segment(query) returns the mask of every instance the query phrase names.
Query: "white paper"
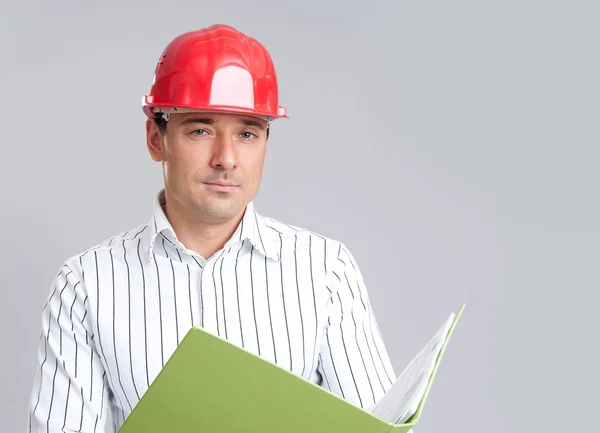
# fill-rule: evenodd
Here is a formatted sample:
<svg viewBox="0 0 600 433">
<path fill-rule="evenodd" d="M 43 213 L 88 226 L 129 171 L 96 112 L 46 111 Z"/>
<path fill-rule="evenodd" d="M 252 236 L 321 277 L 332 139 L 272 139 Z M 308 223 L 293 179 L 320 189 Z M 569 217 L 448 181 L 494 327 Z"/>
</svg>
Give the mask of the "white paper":
<svg viewBox="0 0 600 433">
<path fill-rule="evenodd" d="M 374 415 L 387 422 L 398 424 L 406 422 L 416 411 L 425 393 L 427 385 L 432 374 L 439 354 L 445 342 L 449 330 L 455 317 L 453 312 L 443 325 L 429 342 L 408 365 L 385 395 L 374 405 L 367 410 Z"/>
</svg>

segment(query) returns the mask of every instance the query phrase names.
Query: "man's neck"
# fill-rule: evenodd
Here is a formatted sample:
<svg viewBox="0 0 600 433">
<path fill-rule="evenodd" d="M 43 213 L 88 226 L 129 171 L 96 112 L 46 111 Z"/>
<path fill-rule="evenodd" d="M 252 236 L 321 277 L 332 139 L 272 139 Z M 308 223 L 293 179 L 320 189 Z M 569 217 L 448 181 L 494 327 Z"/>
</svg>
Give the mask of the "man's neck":
<svg viewBox="0 0 600 433">
<path fill-rule="evenodd" d="M 235 231 L 244 214 L 245 210 L 238 216 L 229 220 L 221 222 L 208 222 L 199 220 L 188 213 L 178 209 L 171 203 L 164 203 L 163 208 L 164 212 L 179 240 L 186 248 L 197 253 L 202 257 L 207 260 L 220 250 L 231 237 Z"/>
</svg>

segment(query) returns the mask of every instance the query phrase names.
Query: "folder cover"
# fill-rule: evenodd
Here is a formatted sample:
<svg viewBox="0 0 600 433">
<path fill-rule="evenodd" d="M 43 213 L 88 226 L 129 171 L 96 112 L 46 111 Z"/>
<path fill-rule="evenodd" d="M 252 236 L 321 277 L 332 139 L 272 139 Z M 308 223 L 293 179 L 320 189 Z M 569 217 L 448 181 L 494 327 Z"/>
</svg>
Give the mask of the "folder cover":
<svg viewBox="0 0 600 433">
<path fill-rule="evenodd" d="M 428 373 L 427 381 L 416 410 L 406 421 L 398 424 L 384 420 L 376 416 L 368 409 L 363 409 L 346 401 L 325 389 L 198 327 L 191 328 L 159 374 L 120 428 L 118 433 L 348 433 L 407 433 L 418 422 L 426 399 L 448 341 L 464 309 L 464 304 L 457 313 L 451 315 L 448 327 L 434 363 Z"/>
</svg>

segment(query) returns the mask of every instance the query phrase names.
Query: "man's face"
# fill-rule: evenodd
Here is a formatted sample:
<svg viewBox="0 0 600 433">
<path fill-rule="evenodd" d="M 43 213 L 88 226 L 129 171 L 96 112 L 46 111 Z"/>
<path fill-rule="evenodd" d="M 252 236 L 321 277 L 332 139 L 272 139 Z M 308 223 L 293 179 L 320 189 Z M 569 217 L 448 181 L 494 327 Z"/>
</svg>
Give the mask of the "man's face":
<svg viewBox="0 0 600 433">
<path fill-rule="evenodd" d="M 165 136 L 161 135 L 152 120 L 147 121 L 147 142 L 152 158 L 163 163 L 165 184 L 168 196 L 176 207 L 192 214 L 205 221 L 219 222 L 228 220 L 239 215 L 256 195 L 260 183 L 266 150 L 267 136 L 267 122 L 262 119 L 244 115 L 208 113 L 173 113 L 168 121 Z"/>
</svg>

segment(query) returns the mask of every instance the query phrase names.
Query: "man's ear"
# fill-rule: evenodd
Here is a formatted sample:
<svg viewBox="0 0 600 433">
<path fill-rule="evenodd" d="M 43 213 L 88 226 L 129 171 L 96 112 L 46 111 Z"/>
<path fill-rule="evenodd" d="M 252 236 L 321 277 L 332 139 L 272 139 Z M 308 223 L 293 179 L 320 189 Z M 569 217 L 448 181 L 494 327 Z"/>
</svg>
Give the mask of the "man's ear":
<svg viewBox="0 0 600 433">
<path fill-rule="evenodd" d="M 154 161 L 159 162 L 163 161 L 164 159 L 163 137 L 156 124 L 154 119 L 146 119 L 146 131 L 147 145 L 149 152 L 151 156 Z"/>
</svg>

